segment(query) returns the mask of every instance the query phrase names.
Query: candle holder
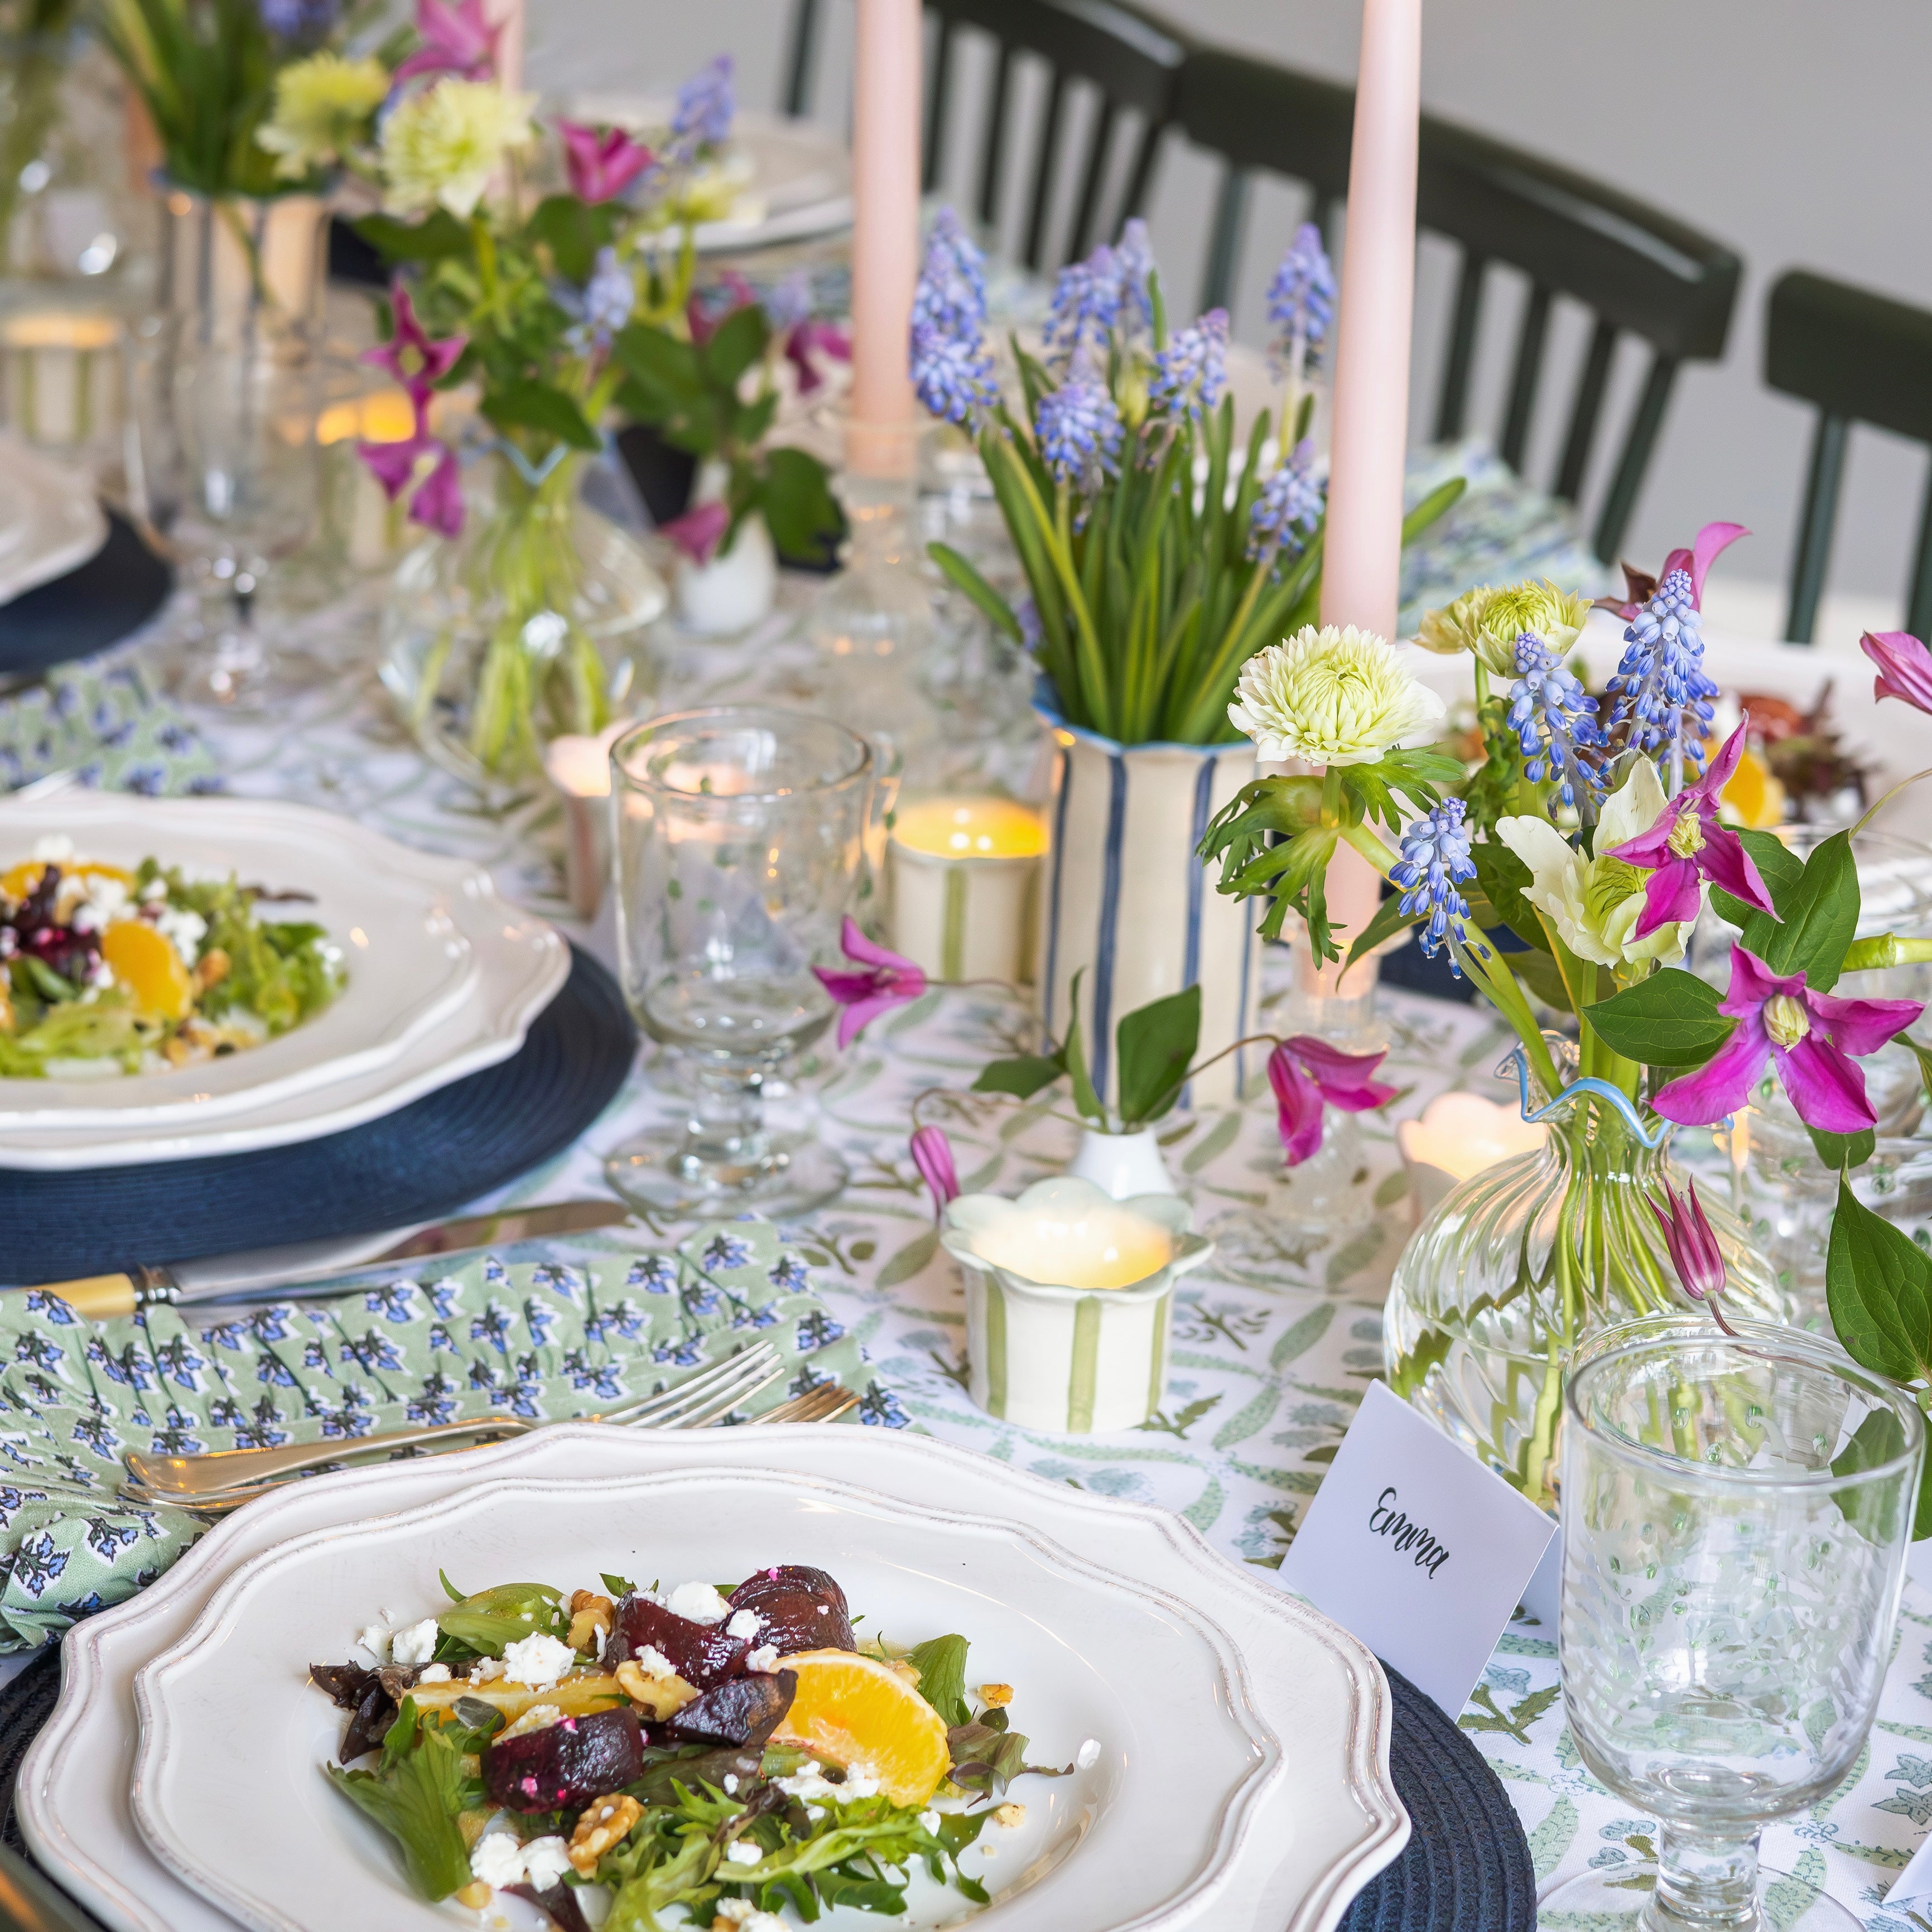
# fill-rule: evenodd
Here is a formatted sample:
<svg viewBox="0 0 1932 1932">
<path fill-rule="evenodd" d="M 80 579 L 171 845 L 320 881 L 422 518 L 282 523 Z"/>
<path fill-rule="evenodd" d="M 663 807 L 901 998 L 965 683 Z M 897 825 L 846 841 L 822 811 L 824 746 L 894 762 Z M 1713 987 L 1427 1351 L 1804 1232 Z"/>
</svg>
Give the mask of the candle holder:
<svg viewBox="0 0 1932 1932">
<path fill-rule="evenodd" d="M 1395 1136 L 1409 1179 L 1412 1211 L 1419 1223 L 1455 1186 L 1479 1172 L 1521 1155 L 1540 1153 L 1548 1139 L 1547 1126 L 1525 1121 L 1516 1108 L 1498 1106 L 1477 1095 L 1454 1090 L 1438 1095 L 1417 1118 L 1398 1123 Z"/>
<path fill-rule="evenodd" d="M 892 948 L 915 961 L 931 979 L 952 982 L 973 979 L 1019 982 L 1030 975 L 1034 898 L 1040 856 L 1047 848 L 1046 829 L 1039 814 L 1010 800 L 991 796 L 926 798 L 901 805 L 896 814 L 886 849 Z"/>
<path fill-rule="evenodd" d="M 616 721 L 598 735 L 562 734 L 550 740 L 543 752 L 545 773 L 564 804 L 566 896 L 574 914 L 584 921 L 595 920 L 609 886 L 611 874 L 610 750 L 616 739 L 630 729 L 634 721 L 628 718 Z"/>
<path fill-rule="evenodd" d="M 1063 1176 L 1034 1184 L 1013 1201 L 990 1195 L 963 1195 L 947 1206 L 941 1245 L 961 1263 L 966 1282 L 969 1394 L 982 1410 L 1021 1427 L 1070 1433 L 1101 1432 L 1136 1426 L 1159 1408 L 1164 1393 L 1172 1298 L 1176 1280 L 1210 1258 L 1215 1244 L 1190 1231 L 1191 1209 L 1177 1196 L 1153 1194 L 1118 1202 L 1088 1180 Z"/>
<path fill-rule="evenodd" d="M 118 317 L 94 309 L 32 308 L 9 313 L 0 320 L 0 419 L 26 440 L 48 451 L 84 460 L 110 456 L 118 442 L 122 418 L 124 334 Z"/>
</svg>

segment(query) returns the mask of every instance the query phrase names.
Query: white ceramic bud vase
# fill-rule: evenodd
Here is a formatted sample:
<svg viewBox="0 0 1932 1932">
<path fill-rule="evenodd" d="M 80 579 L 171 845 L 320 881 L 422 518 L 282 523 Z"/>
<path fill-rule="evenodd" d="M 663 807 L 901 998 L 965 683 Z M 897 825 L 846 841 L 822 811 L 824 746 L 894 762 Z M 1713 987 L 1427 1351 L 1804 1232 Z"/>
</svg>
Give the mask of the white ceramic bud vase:
<svg viewBox="0 0 1932 1932">
<path fill-rule="evenodd" d="M 1036 976 L 1045 1028 L 1055 1039 L 1064 1036 L 1079 973 L 1079 1021 L 1095 1090 L 1105 1101 L 1114 1086 L 1114 1028 L 1126 1012 L 1198 983 L 1202 993 L 1198 1058 L 1210 1057 L 1252 1032 L 1261 986 L 1258 904 L 1220 895 L 1196 852 L 1211 818 L 1257 775 L 1256 748 L 1247 740 L 1208 747 L 1164 743 L 1124 746 L 1041 713 L 1054 735 L 1056 749 Z M 1231 1053 L 1196 1078 L 1181 1096 L 1183 1106 L 1228 1105 L 1240 1098 L 1265 1064 L 1264 1046 Z"/>
<path fill-rule="evenodd" d="M 1173 1290 L 1178 1277 L 1210 1258 L 1214 1244 L 1190 1232 L 1191 1210 L 1180 1198 L 1165 1192 L 1117 1202 L 1089 1180 L 1064 1175 L 1030 1186 L 1016 1201 L 988 1195 L 963 1195 L 947 1206 L 941 1244 L 961 1263 L 966 1286 L 969 1395 L 985 1412 L 1022 1428 L 1066 1433 L 1102 1432 L 1136 1426 L 1160 1407 L 1165 1390 Z"/>
<path fill-rule="evenodd" d="M 743 518 L 729 549 L 717 552 L 704 565 L 680 556 L 674 574 L 679 620 L 686 630 L 705 637 L 739 635 L 763 620 L 775 606 L 778 568 L 775 548 L 762 515 L 754 512 Z M 723 466 L 708 461 L 699 470 L 693 494 L 694 506 L 722 500 L 728 478 Z"/>
<path fill-rule="evenodd" d="M 1176 1194 L 1154 1128 L 1126 1133 L 1110 1133 L 1090 1127 L 1083 1130 L 1079 1147 L 1066 1171 L 1067 1174 L 1091 1182 L 1116 1201 L 1126 1201 L 1140 1196 Z"/>
</svg>

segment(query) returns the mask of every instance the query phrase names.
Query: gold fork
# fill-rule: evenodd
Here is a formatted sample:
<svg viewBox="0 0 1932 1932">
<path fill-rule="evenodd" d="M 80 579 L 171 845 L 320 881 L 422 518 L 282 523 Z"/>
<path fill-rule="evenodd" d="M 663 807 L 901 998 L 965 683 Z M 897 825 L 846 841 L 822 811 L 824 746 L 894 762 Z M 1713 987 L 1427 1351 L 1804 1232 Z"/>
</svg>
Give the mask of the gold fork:
<svg viewBox="0 0 1932 1932">
<path fill-rule="evenodd" d="M 122 1486 L 122 1498 L 142 1504 L 167 1504 L 206 1514 L 223 1514 L 286 1484 L 288 1477 L 264 1475 L 217 1492 L 210 1492 L 191 1497 L 161 1492 L 132 1482 Z M 747 1426 L 798 1423 L 831 1423 L 847 1414 L 861 1400 L 858 1394 L 835 1382 L 820 1385 L 751 1419 Z M 716 1426 L 719 1418 L 714 1414 L 704 1424 L 697 1425 L 634 1421 L 618 1426 L 659 1429 L 692 1426 Z"/>
</svg>

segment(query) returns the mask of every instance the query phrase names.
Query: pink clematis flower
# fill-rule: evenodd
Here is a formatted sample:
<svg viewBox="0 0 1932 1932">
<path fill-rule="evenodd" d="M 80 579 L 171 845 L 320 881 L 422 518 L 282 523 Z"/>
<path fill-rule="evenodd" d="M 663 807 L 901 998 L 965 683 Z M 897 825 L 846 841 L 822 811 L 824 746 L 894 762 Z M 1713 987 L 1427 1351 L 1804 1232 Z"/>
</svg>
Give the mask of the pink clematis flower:
<svg viewBox="0 0 1932 1932">
<path fill-rule="evenodd" d="M 556 125 L 564 146 L 571 191 L 583 201 L 595 206 L 619 195 L 654 163 L 653 152 L 616 127 L 598 129 L 560 118 Z"/>
<path fill-rule="evenodd" d="M 1874 681 L 1874 702 L 1894 697 L 1924 712 L 1932 712 L 1932 652 L 1924 643 L 1904 632 L 1878 633 L 1867 631 L 1860 639 L 1861 647 L 1880 672 Z"/>
<path fill-rule="evenodd" d="M 731 314 L 757 302 L 754 291 L 740 272 L 734 268 L 727 269 L 716 283 L 702 292 L 693 292 L 686 303 L 686 321 L 691 340 L 701 349 Z"/>
<path fill-rule="evenodd" d="M 660 532 L 694 562 L 701 566 L 710 562 L 730 523 L 729 507 L 720 501 L 698 505 L 660 527 Z"/>
<path fill-rule="evenodd" d="M 395 69 L 394 79 L 398 84 L 422 74 L 447 73 L 470 80 L 487 79 L 494 76 L 500 26 L 493 26 L 485 17 L 483 0 L 416 0 L 416 26 L 422 45 Z"/>
<path fill-rule="evenodd" d="M 850 337 L 847 331 L 830 322 L 807 317 L 788 328 L 784 337 L 782 352 L 796 369 L 800 394 L 811 394 L 823 385 L 824 379 L 812 359 L 814 351 L 820 352 L 835 360 L 850 363 L 852 352 Z"/>
<path fill-rule="evenodd" d="M 1916 1001 L 1847 999 L 1809 989 L 1802 974 L 1779 976 L 1740 945 L 1732 943 L 1730 988 L 1717 1010 L 1741 1023 L 1709 1063 L 1666 1084 L 1652 1102 L 1658 1114 L 1682 1124 L 1714 1125 L 1747 1102 L 1751 1088 L 1771 1061 L 1802 1120 L 1819 1132 L 1856 1135 L 1876 1125 L 1862 1076 L 1851 1060 L 1875 1052 L 1918 1018 L 1924 1007 Z"/>
<path fill-rule="evenodd" d="M 1722 1312 L 1719 1300 L 1726 1283 L 1726 1271 L 1715 1237 L 1697 1196 L 1694 1179 L 1688 1183 L 1688 1198 L 1678 1196 L 1666 1180 L 1664 1185 L 1670 1206 L 1668 1211 L 1652 1196 L 1646 1197 L 1663 1232 L 1678 1280 L 1690 1298 L 1705 1302 L 1719 1327 L 1727 1334 L 1734 1333 Z"/>
<path fill-rule="evenodd" d="M 415 395 L 415 428 L 410 438 L 402 441 L 358 443 L 358 454 L 392 504 L 416 478 L 424 455 L 434 454 L 436 465 L 417 486 L 411 500 L 408 520 L 452 538 L 461 532 L 464 514 L 458 459 L 454 448 L 428 431 L 426 393 Z"/>
<path fill-rule="evenodd" d="M 846 958 L 862 970 L 812 968 L 830 998 L 842 1009 L 837 1042 L 842 1049 L 848 1047 L 872 1019 L 892 1007 L 921 997 L 926 988 L 926 975 L 916 964 L 869 940 L 849 914 L 842 925 L 841 948 Z"/>
<path fill-rule="evenodd" d="M 1321 1144 L 1324 1102 L 1349 1112 L 1371 1110 L 1394 1098 L 1398 1089 L 1372 1079 L 1386 1052 L 1358 1055 L 1342 1052 L 1315 1036 L 1294 1036 L 1277 1043 L 1269 1056 L 1267 1074 L 1277 1102 L 1280 1130 L 1288 1167 L 1300 1165 L 1317 1151 Z"/>
<path fill-rule="evenodd" d="M 931 1192 L 937 1214 L 961 1193 L 952 1151 L 944 1130 L 929 1126 L 917 1128 L 910 1137 L 910 1154 L 914 1164 Z"/>
<path fill-rule="evenodd" d="M 394 326 L 390 340 L 362 352 L 362 361 L 387 370 L 405 388 L 420 410 L 433 386 L 450 372 L 466 346 L 466 338 L 457 336 L 434 342 L 428 335 L 416 316 L 407 288 L 399 279 L 392 284 L 390 298 Z"/>
<path fill-rule="evenodd" d="M 1736 833 L 1720 824 L 1717 816 L 1722 791 L 1736 770 L 1744 748 L 1748 718 L 1733 731 L 1703 777 L 1677 794 L 1650 829 L 1637 838 L 1610 848 L 1610 855 L 1650 872 L 1645 885 L 1646 905 L 1632 938 L 1640 940 L 1666 924 L 1694 919 L 1700 909 L 1700 880 L 1707 880 L 1745 904 L 1777 916 L 1775 908 L 1754 862 Z"/>
<path fill-rule="evenodd" d="M 461 533 L 465 514 L 457 454 L 449 445 L 436 441 L 433 446 L 440 453 L 436 466 L 418 487 L 411 500 L 408 520 L 452 539 Z"/>
<path fill-rule="evenodd" d="M 1694 601 L 1700 610 L 1702 586 L 1712 562 L 1732 543 L 1750 533 L 1745 526 L 1727 522 L 1712 522 L 1700 529 L 1690 548 L 1676 548 L 1667 556 L 1660 573 L 1654 578 L 1625 563 L 1622 566 L 1626 580 L 1625 598 L 1604 598 L 1595 600 L 1595 607 L 1612 610 L 1628 622 L 1633 620 L 1654 595 L 1661 579 L 1680 569 L 1689 573 L 1692 580 Z"/>
</svg>

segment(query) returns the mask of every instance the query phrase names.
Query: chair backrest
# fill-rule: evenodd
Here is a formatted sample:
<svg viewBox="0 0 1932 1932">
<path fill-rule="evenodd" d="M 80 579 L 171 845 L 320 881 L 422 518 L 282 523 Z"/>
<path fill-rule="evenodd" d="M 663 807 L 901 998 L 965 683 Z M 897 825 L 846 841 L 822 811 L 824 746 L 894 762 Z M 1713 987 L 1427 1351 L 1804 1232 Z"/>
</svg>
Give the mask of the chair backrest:
<svg viewBox="0 0 1932 1932">
<path fill-rule="evenodd" d="M 1837 515 L 1850 425 L 1861 422 L 1932 447 L 1932 312 L 1807 272 L 1792 271 L 1780 277 L 1770 292 L 1766 312 L 1765 379 L 1769 387 L 1817 406 L 1819 412 L 1803 498 L 1785 634 L 1792 641 L 1811 642 Z M 1907 589 L 1906 628 L 1921 639 L 1932 638 L 1932 480 L 1929 480 Z"/>
<path fill-rule="evenodd" d="M 973 144 L 972 202 L 982 224 L 996 229 L 1004 208 L 1009 156 L 1027 146 L 1014 124 L 1022 61 L 1031 56 L 1048 74 L 1037 138 L 1030 143 L 1030 178 L 1024 184 L 1018 259 L 1031 270 L 1050 270 L 1081 254 L 1145 208 L 1162 135 L 1173 119 L 1174 98 L 1189 46 L 1180 34 L 1118 0 L 926 0 L 928 35 L 923 128 L 922 186 L 929 192 L 940 184 L 948 130 L 958 104 L 957 52 L 967 33 L 989 38 L 994 50 L 992 84 Z M 796 0 L 784 102 L 794 116 L 808 112 L 822 0 Z M 1096 99 L 1078 139 L 1065 140 L 1071 94 L 1083 85 Z M 1063 224 L 1053 220 L 1063 184 L 1072 191 L 1071 215 Z M 1124 127 L 1129 142 L 1123 168 L 1114 152 Z M 1052 241 L 1056 225 L 1063 231 L 1060 246 Z"/>
<path fill-rule="evenodd" d="M 1464 434 L 1490 268 L 1499 263 L 1523 272 L 1531 285 L 1517 334 L 1497 448 L 1505 460 L 1520 470 L 1534 421 L 1553 300 L 1566 296 L 1591 310 L 1595 324 L 1570 400 L 1552 491 L 1574 504 L 1590 466 L 1618 340 L 1625 332 L 1648 344 L 1651 361 L 1596 518 L 1592 548 L 1604 562 L 1614 558 L 1627 529 L 1680 364 L 1722 355 L 1742 268 L 1734 252 L 1669 216 L 1581 175 L 1427 114 L 1419 139 L 1418 226 L 1456 245 L 1461 256 L 1433 428 L 1438 441 Z M 1226 302 L 1234 285 L 1252 177 L 1262 171 L 1306 182 L 1326 212 L 1345 200 L 1353 113 L 1352 88 L 1218 49 L 1191 52 L 1178 88 L 1174 119 L 1190 140 L 1227 161 L 1210 234 L 1203 304 Z"/>
</svg>

